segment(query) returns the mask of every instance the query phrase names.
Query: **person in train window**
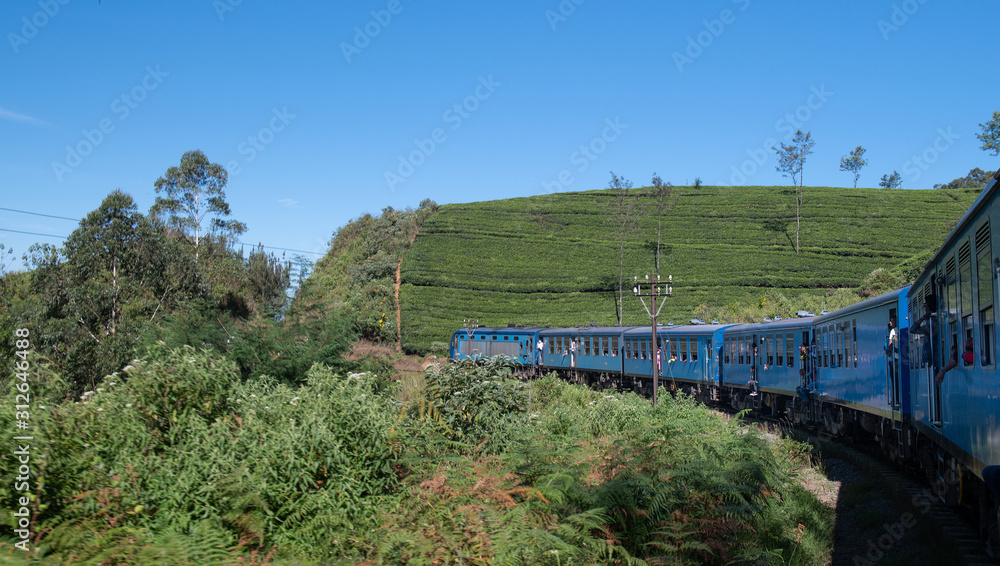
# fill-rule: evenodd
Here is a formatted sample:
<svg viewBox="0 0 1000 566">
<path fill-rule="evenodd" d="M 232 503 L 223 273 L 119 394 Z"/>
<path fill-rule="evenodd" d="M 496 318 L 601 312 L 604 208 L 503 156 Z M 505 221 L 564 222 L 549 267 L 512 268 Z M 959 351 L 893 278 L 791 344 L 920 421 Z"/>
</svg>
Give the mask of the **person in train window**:
<svg viewBox="0 0 1000 566">
<path fill-rule="evenodd" d="M 898 332 L 896 326 L 896 321 L 894 316 L 890 316 L 888 326 L 889 331 L 886 339 L 885 350 L 887 356 L 891 356 L 898 351 Z"/>
<path fill-rule="evenodd" d="M 756 367 L 757 361 L 758 347 L 755 342 L 753 345 L 753 351 L 750 370 L 750 380 L 748 384 L 751 390 L 750 396 L 755 397 L 758 395 L 758 383 Z"/>
<path fill-rule="evenodd" d="M 965 366 L 969 366 L 973 365 L 975 357 L 974 356 L 974 350 L 973 341 L 971 337 L 969 337 L 966 342 L 962 358 Z"/>
<path fill-rule="evenodd" d="M 924 301 L 924 314 L 916 320 L 915 324 L 910 329 L 910 335 L 919 335 L 923 337 L 920 355 L 920 367 L 933 363 L 932 356 L 932 352 L 931 337 L 938 337 L 939 335 L 936 318 L 932 316 L 936 309 L 936 296 L 932 295 L 928 295 Z"/>
<path fill-rule="evenodd" d="M 950 350 L 949 358 L 945 366 L 940 370 L 938 372 L 935 377 L 935 383 L 940 385 L 943 381 L 945 373 L 953 369 L 958 366 L 957 355 L 957 349 L 955 344 L 952 344 Z"/>
<path fill-rule="evenodd" d="M 540 337 L 536 345 L 536 357 L 535 361 L 536 365 L 542 364 L 542 357 L 544 346 L 543 340 Z"/>
</svg>

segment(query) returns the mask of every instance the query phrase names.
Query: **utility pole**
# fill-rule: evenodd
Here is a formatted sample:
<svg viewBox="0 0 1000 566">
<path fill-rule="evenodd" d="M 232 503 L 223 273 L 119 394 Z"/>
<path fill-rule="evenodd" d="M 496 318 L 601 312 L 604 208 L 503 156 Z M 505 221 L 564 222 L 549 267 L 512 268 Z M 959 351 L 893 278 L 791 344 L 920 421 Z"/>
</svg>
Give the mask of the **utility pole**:
<svg viewBox="0 0 1000 566">
<path fill-rule="evenodd" d="M 666 300 L 662 301 L 658 309 L 656 305 L 656 297 L 672 297 L 672 276 L 668 276 L 667 283 L 662 283 L 658 274 L 653 274 L 651 284 L 647 290 L 643 290 L 642 286 L 637 277 L 634 277 L 633 294 L 639 298 L 651 319 L 651 333 L 652 339 L 651 343 L 653 360 L 653 404 L 656 405 L 658 401 L 658 386 L 660 369 L 657 362 L 663 360 L 657 334 L 657 317 Z M 650 297 L 651 302 L 648 308 L 642 297 Z M 645 276 L 646 281 L 650 281 L 650 274 Z"/>
</svg>

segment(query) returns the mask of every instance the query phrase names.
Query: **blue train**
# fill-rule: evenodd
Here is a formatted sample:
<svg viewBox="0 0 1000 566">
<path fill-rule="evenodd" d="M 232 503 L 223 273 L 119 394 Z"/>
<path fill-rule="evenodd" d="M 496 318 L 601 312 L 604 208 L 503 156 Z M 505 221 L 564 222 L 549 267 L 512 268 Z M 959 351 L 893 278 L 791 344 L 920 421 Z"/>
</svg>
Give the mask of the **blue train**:
<svg viewBox="0 0 1000 566">
<path fill-rule="evenodd" d="M 835 435 L 865 435 L 877 441 L 888 458 L 923 468 L 942 501 L 978 509 L 984 531 L 991 529 L 996 539 L 997 503 L 1000 499 L 1000 383 L 997 372 L 997 322 L 1000 261 L 998 234 L 990 228 L 1000 223 L 1000 175 L 998 171 L 912 285 L 830 313 L 750 324 L 691 324 L 657 326 L 654 340 L 652 327 L 582 327 L 570 328 L 506 327 L 456 330 L 451 343 L 451 358 L 509 355 L 528 372 L 554 371 L 579 382 L 651 394 L 655 375 L 661 388 L 690 393 L 705 402 L 724 404 L 782 418 Z"/>
</svg>

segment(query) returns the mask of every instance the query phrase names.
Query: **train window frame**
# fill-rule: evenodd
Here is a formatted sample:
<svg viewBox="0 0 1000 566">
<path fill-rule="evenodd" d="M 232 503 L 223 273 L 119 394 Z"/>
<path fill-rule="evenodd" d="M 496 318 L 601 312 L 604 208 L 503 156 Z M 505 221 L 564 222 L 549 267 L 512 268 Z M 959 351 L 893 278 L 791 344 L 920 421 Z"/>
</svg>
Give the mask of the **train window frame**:
<svg viewBox="0 0 1000 566">
<path fill-rule="evenodd" d="M 690 362 L 698 362 L 699 357 L 698 354 L 700 344 L 700 340 L 697 338 L 691 338 L 691 342 L 692 346 L 690 353 Z"/>
<path fill-rule="evenodd" d="M 545 341 L 548 347 L 548 354 L 553 355 L 554 355 L 555 351 L 555 346 L 554 341 L 551 337 L 547 337 L 546 336 Z"/>
<path fill-rule="evenodd" d="M 583 350 L 582 354 L 585 356 L 591 356 L 591 337 L 582 337 L 582 350 Z"/>
<path fill-rule="evenodd" d="M 765 361 L 765 366 L 773 366 L 774 356 L 773 349 L 774 351 L 774 337 L 773 333 L 767 333 L 762 346 L 763 349 L 762 356 Z"/>
<path fill-rule="evenodd" d="M 618 357 L 618 337 L 614 336 L 610 337 L 611 347 L 611 357 Z"/>
<path fill-rule="evenodd" d="M 779 332 L 775 334 L 775 367 L 784 367 L 785 343 L 784 334 Z"/>
<path fill-rule="evenodd" d="M 995 297 L 997 279 L 994 271 L 990 223 L 988 219 L 975 232 L 975 242 L 977 290 L 977 306 L 979 329 L 979 353 L 980 366 L 984 368 L 994 368 L 996 354 L 994 350 L 996 337 L 995 332 L 994 295 Z"/>
<path fill-rule="evenodd" d="M 856 368 L 858 367 L 858 357 L 857 334 L 857 322 L 856 318 L 851 320 L 852 341 L 852 349 L 853 367 Z"/>
<path fill-rule="evenodd" d="M 679 361 L 684 362 L 688 361 L 689 357 L 688 352 L 688 340 L 685 338 L 675 340 L 680 342 L 680 356 L 678 359 Z"/>
<path fill-rule="evenodd" d="M 745 358 L 745 337 L 741 335 L 738 337 L 737 342 L 739 362 L 738 361 L 739 365 L 743 365 Z"/>
<path fill-rule="evenodd" d="M 790 332 L 785 334 L 786 363 L 786 367 L 794 368 L 795 352 L 795 342 L 794 333 Z"/>
</svg>

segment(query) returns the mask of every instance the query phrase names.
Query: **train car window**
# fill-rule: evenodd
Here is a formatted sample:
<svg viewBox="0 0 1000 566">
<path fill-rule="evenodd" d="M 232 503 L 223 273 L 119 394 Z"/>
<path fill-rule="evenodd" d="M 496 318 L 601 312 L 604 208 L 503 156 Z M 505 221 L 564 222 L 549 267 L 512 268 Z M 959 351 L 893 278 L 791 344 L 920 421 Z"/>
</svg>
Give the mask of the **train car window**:
<svg viewBox="0 0 1000 566">
<path fill-rule="evenodd" d="M 728 364 L 730 359 L 730 349 L 731 339 L 727 338 L 723 338 L 722 353 L 723 363 Z"/>
<path fill-rule="evenodd" d="M 737 362 L 741 365 L 745 363 L 744 360 L 745 356 L 744 337 L 740 336 L 737 343 L 739 362 Z"/>
<path fill-rule="evenodd" d="M 825 326 L 822 330 L 822 338 L 823 360 L 823 367 L 829 367 L 829 328 Z"/>
<path fill-rule="evenodd" d="M 775 337 L 775 342 L 776 366 L 784 366 L 784 355 L 785 351 L 784 342 L 784 336 L 779 332 Z"/>
<path fill-rule="evenodd" d="M 959 277 L 961 288 L 960 294 L 961 310 L 962 317 L 972 313 L 972 301 L 971 258 L 971 254 L 969 242 L 964 242 L 959 251 Z"/>
<path fill-rule="evenodd" d="M 840 351 L 840 325 L 831 324 L 829 330 L 831 335 L 830 342 L 830 366 L 836 368 L 842 365 L 838 358 L 838 354 Z"/>
<path fill-rule="evenodd" d="M 550 338 L 546 338 L 545 341 L 547 345 L 549 355 L 550 354 L 554 354 L 554 344 L 552 339 Z"/>
<path fill-rule="evenodd" d="M 678 347 L 679 342 L 678 339 L 670 340 L 669 346 L 670 350 L 670 361 L 674 361 L 678 359 Z"/>
<path fill-rule="evenodd" d="M 625 339 L 624 344 L 624 351 L 625 359 L 632 359 L 632 354 L 631 339 Z"/>
<path fill-rule="evenodd" d="M 993 349 L 995 341 L 994 309 L 992 305 L 981 311 L 980 315 L 981 333 L 981 349 L 980 353 L 981 365 L 985 367 L 994 365 L 994 354 Z"/>
<path fill-rule="evenodd" d="M 993 306 L 994 300 L 994 280 L 991 258 L 992 258 L 990 239 L 990 225 L 988 221 L 976 231 L 977 278 L 980 336 L 979 353 L 981 365 L 985 367 L 993 365 L 993 348 L 995 343 Z"/>
<path fill-rule="evenodd" d="M 841 340 L 843 352 L 843 356 L 845 367 L 853 367 L 851 356 L 850 325 L 848 321 L 844 321 L 842 332 L 842 340 Z"/>
<path fill-rule="evenodd" d="M 680 342 L 680 356 L 679 361 L 683 362 L 688 361 L 689 356 L 688 351 L 688 338 L 682 338 L 676 340 Z"/>
<path fill-rule="evenodd" d="M 691 338 L 691 349 L 690 356 L 692 362 L 697 362 L 699 357 L 698 355 L 699 347 L 699 342 L 697 338 Z"/>
<path fill-rule="evenodd" d="M 795 353 L 794 334 L 792 333 L 786 333 L 785 338 L 785 348 L 786 366 L 790 368 L 794 368 L 794 351 Z"/>
<path fill-rule="evenodd" d="M 618 347 L 618 337 L 612 337 L 611 340 L 611 356 L 613 357 L 617 357 L 619 348 Z"/>
<path fill-rule="evenodd" d="M 761 358 L 765 361 L 764 365 L 769 366 L 773 365 L 773 334 L 767 334 L 764 339 L 762 346 Z"/>
<path fill-rule="evenodd" d="M 858 359 L 857 336 L 857 324 L 856 319 L 852 319 L 851 329 L 852 333 L 851 339 L 852 347 L 853 366 L 856 368 L 858 367 Z"/>
<path fill-rule="evenodd" d="M 591 356 L 591 344 L 590 337 L 582 337 L 582 351 L 583 349 L 582 355 L 587 356 Z"/>
</svg>

